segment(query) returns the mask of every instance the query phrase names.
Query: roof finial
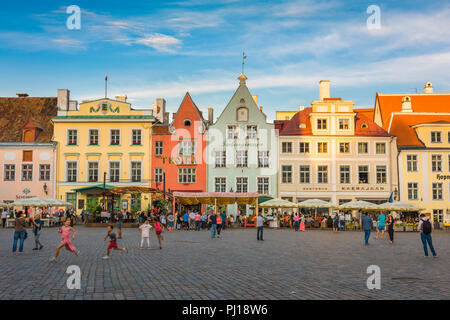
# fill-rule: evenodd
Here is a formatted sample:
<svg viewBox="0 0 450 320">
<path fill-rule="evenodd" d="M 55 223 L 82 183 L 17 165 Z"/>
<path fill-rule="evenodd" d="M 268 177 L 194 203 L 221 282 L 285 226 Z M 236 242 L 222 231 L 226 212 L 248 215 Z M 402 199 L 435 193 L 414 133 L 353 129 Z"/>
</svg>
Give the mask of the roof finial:
<svg viewBox="0 0 450 320">
<path fill-rule="evenodd" d="M 244 61 L 246 58 L 245 52 L 243 52 L 242 65 L 242 74 L 244 74 L 244 67 L 245 61 Z"/>
<path fill-rule="evenodd" d="M 107 71 L 105 74 L 105 98 L 107 98 Z"/>
</svg>

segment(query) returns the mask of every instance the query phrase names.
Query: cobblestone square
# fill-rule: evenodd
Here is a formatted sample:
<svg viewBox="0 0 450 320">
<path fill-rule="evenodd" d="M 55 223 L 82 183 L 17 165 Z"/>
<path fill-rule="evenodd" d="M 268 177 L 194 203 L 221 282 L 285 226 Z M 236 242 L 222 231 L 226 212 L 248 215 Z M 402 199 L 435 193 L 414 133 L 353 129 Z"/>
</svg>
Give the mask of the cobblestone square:
<svg viewBox="0 0 450 320">
<path fill-rule="evenodd" d="M 137 229 L 123 229 L 123 239 L 117 244 L 129 248 L 129 255 L 116 251 L 111 253 L 111 260 L 102 260 L 108 243 L 103 241 L 107 228 L 90 228 L 75 226 L 78 233 L 74 244 L 81 252 L 79 258 L 63 249 L 56 263 L 48 261 L 61 239 L 56 228 L 45 228 L 41 235 L 41 242 L 46 246 L 40 251 L 32 251 L 34 241 L 30 230 L 23 254 L 11 254 L 13 229 L 0 229 L 0 261 L 2 268 L 0 275 L 0 299 L 59 299 L 66 300 L 103 299 L 107 300 L 148 299 L 374 299 L 450 299 L 450 275 L 448 254 L 450 247 L 450 232 L 433 232 L 433 239 L 439 258 L 424 258 L 422 246 L 418 233 L 395 233 L 395 245 L 389 245 L 387 240 L 375 240 L 373 232 L 369 246 L 364 246 L 362 232 L 336 232 L 315 230 L 302 233 L 289 230 L 264 230 L 264 241 L 256 241 L 256 229 L 228 229 L 222 232 L 222 238 L 211 239 L 208 231 L 177 231 L 170 233 L 164 232 L 163 250 L 158 249 L 155 234 L 151 235 L 152 250 L 142 250 L 138 248 L 140 238 Z M 65 273 L 68 265 L 78 265 L 81 270 L 81 290 L 70 290 L 65 286 L 69 275 Z M 368 265 L 378 265 L 381 269 L 381 290 L 368 290 L 366 284 L 368 276 L 366 272 Z"/>
</svg>

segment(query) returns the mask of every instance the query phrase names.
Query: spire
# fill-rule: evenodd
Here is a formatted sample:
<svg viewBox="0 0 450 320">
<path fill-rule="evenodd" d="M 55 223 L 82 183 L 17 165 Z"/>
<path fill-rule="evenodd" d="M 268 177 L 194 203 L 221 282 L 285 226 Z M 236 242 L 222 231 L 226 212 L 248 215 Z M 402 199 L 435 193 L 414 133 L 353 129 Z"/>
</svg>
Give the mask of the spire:
<svg viewBox="0 0 450 320">
<path fill-rule="evenodd" d="M 240 80 L 240 84 L 244 84 L 245 86 L 247 78 L 242 72 L 238 78 L 239 82 Z"/>
</svg>

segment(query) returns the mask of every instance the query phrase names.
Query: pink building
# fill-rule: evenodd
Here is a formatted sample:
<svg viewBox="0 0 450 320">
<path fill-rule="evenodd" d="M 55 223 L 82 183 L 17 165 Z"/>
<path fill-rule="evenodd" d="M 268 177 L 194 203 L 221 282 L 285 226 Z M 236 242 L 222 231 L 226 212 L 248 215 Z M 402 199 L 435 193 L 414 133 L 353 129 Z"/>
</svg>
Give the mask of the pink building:
<svg viewBox="0 0 450 320">
<path fill-rule="evenodd" d="M 18 94 L 18 97 L 0 97 L 0 201 L 9 202 L 32 197 L 55 198 L 56 143 L 51 141 L 53 133 L 53 127 L 50 120 L 57 112 L 57 97 L 30 97 L 26 94 Z"/>
</svg>

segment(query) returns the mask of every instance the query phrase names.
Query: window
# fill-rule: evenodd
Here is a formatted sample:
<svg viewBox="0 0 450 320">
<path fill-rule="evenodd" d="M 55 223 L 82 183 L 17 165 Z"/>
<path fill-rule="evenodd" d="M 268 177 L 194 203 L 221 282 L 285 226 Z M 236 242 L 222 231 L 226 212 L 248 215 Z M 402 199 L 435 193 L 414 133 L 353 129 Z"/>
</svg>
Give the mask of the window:
<svg viewBox="0 0 450 320">
<path fill-rule="evenodd" d="M 368 184 L 369 182 L 369 167 L 367 166 L 359 166 L 359 184 Z"/>
<path fill-rule="evenodd" d="M 255 125 L 247 125 L 247 139 L 256 139 L 257 137 L 257 126 Z"/>
<path fill-rule="evenodd" d="M 157 183 L 158 184 L 163 182 L 163 169 L 161 168 L 155 168 L 154 171 L 154 177 L 155 183 Z"/>
<path fill-rule="evenodd" d="M 442 172 L 442 156 L 440 155 L 432 155 L 432 172 Z"/>
<path fill-rule="evenodd" d="M 269 177 L 258 177 L 257 180 L 257 185 L 258 193 L 261 194 L 268 195 L 269 193 Z"/>
<path fill-rule="evenodd" d="M 77 130 L 71 129 L 70 129 L 68 131 L 68 137 L 67 141 L 68 145 L 77 145 Z"/>
<path fill-rule="evenodd" d="M 76 207 L 77 198 L 77 194 L 75 193 L 66 193 L 66 202 L 72 203 L 74 210 L 76 210 L 77 206 Z"/>
<path fill-rule="evenodd" d="M 236 120 L 239 122 L 247 122 L 249 118 L 249 112 L 247 108 L 245 107 L 239 107 L 241 108 L 237 109 Z"/>
<path fill-rule="evenodd" d="M 99 163 L 97 162 L 88 162 L 88 181 L 91 182 L 96 182 L 98 181 L 99 169 Z"/>
<path fill-rule="evenodd" d="M 185 119 L 187 120 L 184 120 L 184 126 L 190 127 L 191 125 L 191 121 L 189 119 Z"/>
<path fill-rule="evenodd" d="M 5 164 L 4 167 L 4 181 L 15 181 L 15 165 L 13 164 Z"/>
<path fill-rule="evenodd" d="M 443 200 L 443 183 L 432 183 L 432 196 L 433 200 Z"/>
<path fill-rule="evenodd" d="M 116 129 L 112 129 L 110 132 L 111 136 L 111 145 L 119 145 L 120 143 L 120 130 Z"/>
<path fill-rule="evenodd" d="M 290 165 L 282 165 L 282 183 L 292 183 L 292 166 Z"/>
<path fill-rule="evenodd" d="M 181 156 L 191 156 L 195 154 L 195 142 L 193 141 L 180 141 L 178 144 L 178 155 Z"/>
<path fill-rule="evenodd" d="M 358 153 L 361 154 L 367 154 L 368 152 L 368 143 L 366 142 L 359 142 L 358 145 Z"/>
<path fill-rule="evenodd" d="M 268 168 L 269 166 L 269 151 L 258 151 L 258 167 L 261 168 Z"/>
<path fill-rule="evenodd" d="M 155 141 L 155 156 L 162 156 L 163 152 L 163 142 L 161 141 Z"/>
<path fill-rule="evenodd" d="M 23 151 L 23 162 L 32 162 L 33 160 L 33 158 L 32 151 Z"/>
<path fill-rule="evenodd" d="M 131 201 L 130 206 L 132 211 L 134 212 L 141 211 L 142 205 L 142 201 L 141 203 L 142 197 L 140 193 L 136 193 L 138 194 L 131 194 Z"/>
<path fill-rule="evenodd" d="M 328 144 L 327 142 L 318 142 L 317 147 L 317 152 L 320 153 L 326 153 L 328 152 L 327 148 Z"/>
<path fill-rule="evenodd" d="M 237 150 L 236 153 L 236 166 L 239 167 L 247 167 L 248 165 L 248 151 L 241 151 Z"/>
<path fill-rule="evenodd" d="M 328 166 L 318 166 L 318 183 L 328 183 Z"/>
<path fill-rule="evenodd" d="M 237 125 L 228 125 L 227 128 L 227 138 L 230 139 L 238 139 L 239 137 L 239 126 Z"/>
<path fill-rule="evenodd" d="M 237 177 L 236 180 L 236 192 L 240 193 L 244 193 L 248 192 L 248 178 L 246 177 Z"/>
<path fill-rule="evenodd" d="M 111 161 L 109 164 L 109 176 L 110 182 L 119 182 L 120 178 L 120 162 L 116 161 Z"/>
<path fill-rule="evenodd" d="M 448 133 L 448 137 L 447 141 L 450 145 L 450 130 Z"/>
<path fill-rule="evenodd" d="M 306 183 L 310 183 L 310 166 L 306 165 L 300 165 L 299 170 L 299 182 L 304 184 Z"/>
<path fill-rule="evenodd" d="M 22 181 L 32 181 L 33 179 L 33 165 L 31 164 L 22 164 Z"/>
<path fill-rule="evenodd" d="M 444 219 L 443 209 L 434 209 L 433 212 L 433 219 L 436 218 L 437 218 L 438 222 L 444 222 L 443 217 Z"/>
<path fill-rule="evenodd" d="M 42 181 L 50 181 L 50 164 L 41 164 L 39 167 L 39 180 Z"/>
<path fill-rule="evenodd" d="M 317 129 L 320 130 L 326 130 L 327 128 L 327 119 L 317 119 Z"/>
<path fill-rule="evenodd" d="M 417 155 L 407 155 L 407 171 L 410 172 L 417 172 L 418 170 L 418 168 Z"/>
<path fill-rule="evenodd" d="M 339 130 L 348 130 L 349 128 L 349 119 L 339 119 Z"/>
<path fill-rule="evenodd" d="M 431 143 L 442 143 L 442 139 L 441 134 L 443 134 L 439 131 L 432 131 L 431 134 Z"/>
<path fill-rule="evenodd" d="M 343 142 L 339 143 L 339 152 L 342 153 L 349 153 L 350 151 L 350 143 L 346 142 Z"/>
<path fill-rule="evenodd" d="M 135 145 L 141 145 L 142 141 L 142 131 L 139 129 L 133 129 L 132 132 L 132 144 Z"/>
<path fill-rule="evenodd" d="M 141 180 L 142 170 L 142 166 L 141 162 L 137 161 L 132 161 L 131 164 L 131 174 L 132 182 L 140 182 Z"/>
<path fill-rule="evenodd" d="M 305 153 L 305 154 L 310 152 L 310 150 L 309 146 L 310 146 L 309 142 L 300 142 L 299 145 L 299 152 L 301 153 Z"/>
<path fill-rule="evenodd" d="M 386 154 L 386 144 L 384 143 L 376 143 L 376 154 Z"/>
<path fill-rule="evenodd" d="M 99 143 L 99 130 L 95 129 L 90 129 L 89 132 L 89 144 L 92 145 L 98 145 Z"/>
<path fill-rule="evenodd" d="M 350 166 L 340 166 L 340 183 L 343 184 L 349 184 L 350 182 Z"/>
<path fill-rule="evenodd" d="M 226 151 L 215 151 L 215 167 L 218 168 L 222 168 L 226 167 Z"/>
<path fill-rule="evenodd" d="M 282 153 L 292 153 L 292 142 L 282 142 Z"/>
<path fill-rule="evenodd" d="M 178 168 L 178 183 L 182 183 L 186 184 L 189 183 L 195 183 L 196 181 L 196 168 Z"/>
<path fill-rule="evenodd" d="M 77 180 L 77 162 L 73 161 L 69 161 L 71 162 L 67 162 L 67 172 L 66 174 L 68 183 L 69 182 L 76 182 Z"/>
<path fill-rule="evenodd" d="M 386 166 L 376 166 L 376 178 L 377 184 L 386 184 L 387 182 L 387 173 Z"/>
<path fill-rule="evenodd" d="M 215 192 L 226 192 L 226 177 L 215 177 Z"/>
<path fill-rule="evenodd" d="M 408 200 L 418 200 L 418 183 L 409 183 L 407 184 Z"/>
</svg>

